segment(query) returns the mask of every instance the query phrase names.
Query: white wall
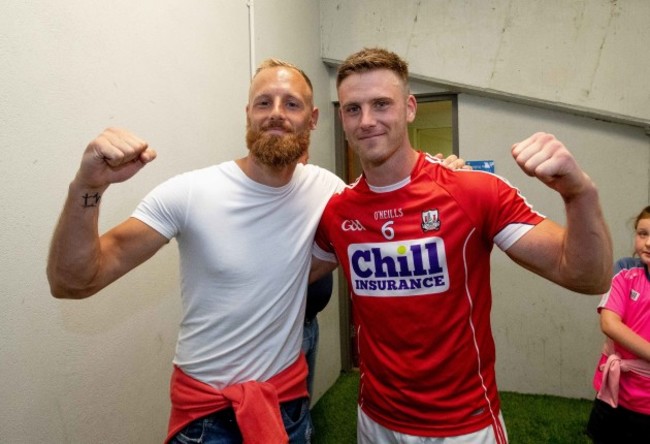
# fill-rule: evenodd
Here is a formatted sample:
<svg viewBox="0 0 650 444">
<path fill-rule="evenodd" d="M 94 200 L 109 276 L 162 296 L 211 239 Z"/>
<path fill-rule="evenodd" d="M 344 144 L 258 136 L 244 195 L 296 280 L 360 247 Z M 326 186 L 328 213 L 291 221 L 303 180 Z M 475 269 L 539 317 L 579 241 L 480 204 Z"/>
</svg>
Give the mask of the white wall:
<svg viewBox="0 0 650 444">
<path fill-rule="evenodd" d="M 158 183 L 177 173 L 244 155 L 245 106 L 249 80 L 248 6 L 245 0 L 194 0 L 187 2 L 160 0 L 124 1 L 68 0 L 61 2 L 4 2 L 0 4 L 0 134 L 0 183 L 2 190 L 0 280 L 3 308 L 0 313 L 0 428 L 3 442 L 37 443 L 161 442 L 165 434 L 169 411 L 168 386 L 180 312 L 176 246 L 174 241 L 150 261 L 89 300 L 64 302 L 51 297 L 44 275 L 49 240 L 67 190 L 87 142 L 107 126 L 125 126 L 150 142 L 160 157 L 127 183 L 111 187 L 102 200 L 101 228 L 106 229 L 127 217 L 141 198 Z M 327 103 L 326 71 L 319 59 L 318 7 L 315 1 L 258 1 L 257 61 L 270 54 L 291 58 L 324 84 L 318 94 L 319 106 Z M 322 147 L 311 159 L 328 167 L 330 123 L 326 112 L 315 138 Z M 283 21 L 295 13 L 292 23 Z"/>
</svg>

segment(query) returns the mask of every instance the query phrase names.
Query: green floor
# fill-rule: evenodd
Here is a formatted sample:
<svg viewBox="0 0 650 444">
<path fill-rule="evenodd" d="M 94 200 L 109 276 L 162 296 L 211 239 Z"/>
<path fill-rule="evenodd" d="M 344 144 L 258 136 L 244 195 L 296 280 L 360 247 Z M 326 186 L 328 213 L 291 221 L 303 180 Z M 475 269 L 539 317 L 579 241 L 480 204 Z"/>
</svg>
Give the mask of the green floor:
<svg viewBox="0 0 650 444">
<path fill-rule="evenodd" d="M 585 436 L 584 431 L 591 407 L 591 400 L 565 398 L 545 395 L 531 395 L 506 392 L 501 392 L 502 407 L 510 442 L 516 444 L 580 444 L 592 442 Z M 342 373 L 336 384 L 316 403 L 312 410 L 315 432 L 314 444 L 354 444 L 356 440 L 356 401 L 358 386 L 358 372 Z"/>
</svg>

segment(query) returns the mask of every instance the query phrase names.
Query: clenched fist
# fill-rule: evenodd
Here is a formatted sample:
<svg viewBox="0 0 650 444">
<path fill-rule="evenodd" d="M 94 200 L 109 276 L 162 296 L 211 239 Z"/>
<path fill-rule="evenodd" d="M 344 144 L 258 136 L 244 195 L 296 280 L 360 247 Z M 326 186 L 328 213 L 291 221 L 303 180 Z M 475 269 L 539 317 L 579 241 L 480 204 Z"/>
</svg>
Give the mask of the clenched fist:
<svg viewBox="0 0 650 444">
<path fill-rule="evenodd" d="M 81 164 L 75 179 L 80 186 L 95 189 L 104 189 L 113 183 L 123 182 L 133 176 L 148 163 L 154 160 L 157 153 L 143 140 L 126 130 L 118 128 L 108 128 L 88 144 L 82 158 Z"/>
</svg>

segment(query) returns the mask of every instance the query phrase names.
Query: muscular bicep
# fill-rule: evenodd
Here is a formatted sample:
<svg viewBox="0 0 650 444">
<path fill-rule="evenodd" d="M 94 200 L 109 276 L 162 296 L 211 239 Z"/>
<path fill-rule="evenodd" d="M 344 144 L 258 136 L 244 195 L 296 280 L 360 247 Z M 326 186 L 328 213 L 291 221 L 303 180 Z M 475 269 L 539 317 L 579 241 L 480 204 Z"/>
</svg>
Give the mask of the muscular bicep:
<svg viewBox="0 0 650 444">
<path fill-rule="evenodd" d="M 572 228 L 565 228 L 550 220 L 546 219 L 534 227 L 509 248 L 506 252 L 514 261 L 531 271 L 569 290 L 583 294 L 600 295 L 609 288 L 611 273 L 611 252 L 607 247 L 607 238 L 592 230 L 585 224 L 577 224 Z"/>
<path fill-rule="evenodd" d="M 100 289 L 108 285 L 149 259 L 164 245 L 168 243 L 168 239 L 150 226 L 135 218 L 129 218 L 100 237 L 100 264 L 94 285 Z"/>
<path fill-rule="evenodd" d="M 510 247 L 506 252 L 509 257 L 523 267 L 537 274 L 558 284 L 563 285 L 563 279 L 560 273 L 562 258 L 562 248 L 564 236 L 564 229 L 553 221 L 546 219 L 532 228 Z"/>
</svg>

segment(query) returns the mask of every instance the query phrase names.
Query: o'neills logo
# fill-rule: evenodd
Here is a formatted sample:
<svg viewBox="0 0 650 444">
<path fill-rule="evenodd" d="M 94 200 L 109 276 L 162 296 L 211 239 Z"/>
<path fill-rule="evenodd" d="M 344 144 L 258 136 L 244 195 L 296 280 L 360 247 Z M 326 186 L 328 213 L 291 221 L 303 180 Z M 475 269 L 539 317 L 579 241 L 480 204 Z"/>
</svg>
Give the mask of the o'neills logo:
<svg viewBox="0 0 650 444">
<path fill-rule="evenodd" d="M 427 238 L 410 241 L 404 241 L 380 243 L 350 244 L 348 248 L 349 266 L 353 291 L 359 296 L 391 297 L 396 296 L 413 296 L 444 292 L 449 288 L 449 277 L 443 240 L 439 238 Z"/>
</svg>

